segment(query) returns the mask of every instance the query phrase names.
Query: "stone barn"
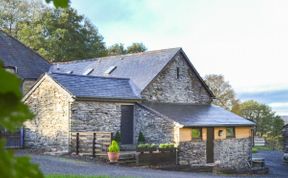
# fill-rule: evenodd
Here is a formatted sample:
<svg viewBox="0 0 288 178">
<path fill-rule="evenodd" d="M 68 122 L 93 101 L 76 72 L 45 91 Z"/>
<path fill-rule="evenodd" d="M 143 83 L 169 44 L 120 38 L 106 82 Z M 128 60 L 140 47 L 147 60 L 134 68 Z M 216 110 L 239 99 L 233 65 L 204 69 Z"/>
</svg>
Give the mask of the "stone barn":
<svg viewBox="0 0 288 178">
<path fill-rule="evenodd" d="M 140 53 L 83 60 L 54 64 L 50 69 L 33 87 L 25 96 L 23 101 L 28 104 L 35 115 L 35 119 L 25 124 L 25 142 L 28 147 L 51 150 L 58 150 L 70 152 L 71 144 L 70 133 L 77 131 L 102 131 L 114 133 L 119 131 L 122 136 L 121 145 L 136 145 L 139 133 L 143 133 L 148 143 L 173 143 L 179 147 L 179 165 L 200 165 L 218 162 L 221 166 L 236 169 L 246 169 L 251 158 L 253 122 L 232 113 L 211 103 L 215 97 L 181 48 L 167 49 Z"/>
</svg>

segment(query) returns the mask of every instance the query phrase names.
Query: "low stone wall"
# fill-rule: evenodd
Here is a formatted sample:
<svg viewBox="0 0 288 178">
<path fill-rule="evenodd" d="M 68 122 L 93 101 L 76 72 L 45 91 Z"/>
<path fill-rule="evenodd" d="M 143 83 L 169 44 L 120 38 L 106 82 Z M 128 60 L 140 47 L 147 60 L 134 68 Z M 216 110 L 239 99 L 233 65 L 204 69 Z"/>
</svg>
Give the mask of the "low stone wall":
<svg viewBox="0 0 288 178">
<path fill-rule="evenodd" d="M 178 163 L 181 165 L 189 165 L 202 164 L 206 164 L 206 142 L 204 141 L 195 142 L 191 141 L 186 141 L 188 142 L 180 142 L 178 148 L 179 149 L 178 154 Z"/>
<path fill-rule="evenodd" d="M 251 158 L 252 154 L 252 143 L 251 138 L 244 138 L 240 139 L 232 138 L 231 139 L 219 140 L 215 140 L 214 143 L 214 161 L 217 162 L 219 167 L 232 169 L 237 170 L 249 168 L 247 163 L 250 158 Z"/>
</svg>

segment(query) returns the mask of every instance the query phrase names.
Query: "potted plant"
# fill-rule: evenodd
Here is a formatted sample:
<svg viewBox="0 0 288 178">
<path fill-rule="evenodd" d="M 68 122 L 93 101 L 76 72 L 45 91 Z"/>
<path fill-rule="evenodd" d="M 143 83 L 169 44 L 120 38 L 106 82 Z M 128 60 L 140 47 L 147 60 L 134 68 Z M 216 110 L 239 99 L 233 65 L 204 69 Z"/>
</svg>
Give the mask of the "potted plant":
<svg viewBox="0 0 288 178">
<path fill-rule="evenodd" d="M 165 144 L 160 144 L 159 147 L 159 151 L 163 152 L 168 151 L 172 152 L 176 150 L 175 149 L 174 144 L 170 143 L 165 143 L 167 144 L 163 143 Z"/>
<path fill-rule="evenodd" d="M 113 163 L 117 162 L 119 158 L 119 155 L 120 149 L 118 144 L 114 139 L 108 148 L 108 157 L 110 162 Z"/>
</svg>

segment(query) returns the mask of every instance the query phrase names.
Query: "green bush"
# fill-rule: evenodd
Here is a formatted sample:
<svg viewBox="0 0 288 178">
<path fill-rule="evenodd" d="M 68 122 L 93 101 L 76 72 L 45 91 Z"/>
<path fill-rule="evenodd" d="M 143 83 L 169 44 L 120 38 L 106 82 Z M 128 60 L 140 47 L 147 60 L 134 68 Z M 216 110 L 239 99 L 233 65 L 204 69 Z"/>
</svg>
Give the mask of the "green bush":
<svg viewBox="0 0 288 178">
<path fill-rule="evenodd" d="M 162 143 L 164 144 L 160 144 L 159 147 L 159 148 L 163 149 L 168 148 L 174 148 L 174 144 L 170 143 Z"/>
<path fill-rule="evenodd" d="M 118 131 L 117 131 L 113 139 L 114 140 L 118 142 L 116 143 L 121 143 L 121 133 Z"/>
<path fill-rule="evenodd" d="M 140 144 L 136 147 L 146 149 L 157 148 L 157 145 L 155 144 L 150 144 L 146 143 L 148 144 Z"/>
<path fill-rule="evenodd" d="M 146 140 L 145 139 L 144 134 L 140 131 L 138 138 L 138 144 L 144 144 Z"/>
<path fill-rule="evenodd" d="M 114 152 L 115 153 L 120 152 L 120 149 L 118 144 L 117 141 L 113 140 L 111 144 L 108 148 L 109 153 L 110 152 Z"/>
</svg>

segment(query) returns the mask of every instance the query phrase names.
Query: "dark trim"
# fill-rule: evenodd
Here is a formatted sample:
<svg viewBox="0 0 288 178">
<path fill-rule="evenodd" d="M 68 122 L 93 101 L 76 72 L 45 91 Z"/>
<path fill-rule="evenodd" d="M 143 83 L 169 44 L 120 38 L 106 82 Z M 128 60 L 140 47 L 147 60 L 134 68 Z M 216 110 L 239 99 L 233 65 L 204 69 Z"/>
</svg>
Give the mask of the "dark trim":
<svg viewBox="0 0 288 178">
<path fill-rule="evenodd" d="M 238 124 L 240 125 L 232 124 L 218 125 L 210 124 L 212 125 L 201 125 L 189 126 L 185 126 L 182 128 L 188 128 L 203 127 L 244 127 L 242 126 L 248 127 L 252 127 L 255 125 L 243 124 Z"/>
<path fill-rule="evenodd" d="M 102 97 L 104 98 L 99 97 L 95 98 L 96 97 L 74 97 L 76 96 L 72 97 L 77 101 L 98 101 L 103 102 L 107 101 L 114 102 L 126 102 L 124 103 L 128 102 L 126 103 L 137 102 L 142 101 L 142 99 L 133 99 L 133 98 L 131 99 L 127 98 L 129 99 L 121 98 L 108 98 Z"/>
</svg>

